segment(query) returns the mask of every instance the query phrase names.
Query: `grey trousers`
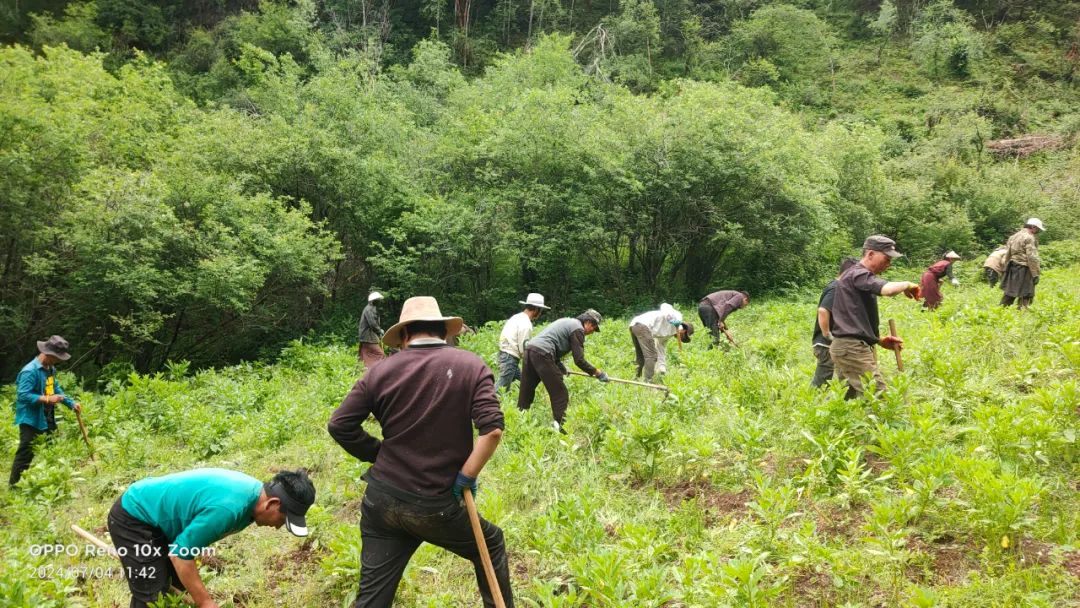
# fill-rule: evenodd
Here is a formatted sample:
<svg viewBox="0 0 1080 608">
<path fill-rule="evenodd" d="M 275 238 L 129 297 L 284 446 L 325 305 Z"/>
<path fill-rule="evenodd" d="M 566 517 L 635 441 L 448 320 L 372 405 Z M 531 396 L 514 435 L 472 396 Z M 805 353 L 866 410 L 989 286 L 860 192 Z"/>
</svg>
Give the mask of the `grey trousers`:
<svg viewBox="0 0 1080 608">
<path fill-rule="evenodd" d="M 655 374 L 658 358 L 657 341 L 648 327 L 640 324 L 635 324 L 630 329 L 631 336 L 635 351 L 636 363 L 636 369 L 635 378 L 640 377 L 644 370 L 644 382 L 651 382 Z"/>
<path fill-rule="evenodd" d="M 817 363 L 814 375 L 811 383 L 814 388 L 819 387 L 835 377 L 835 367 L 831 357 L 829 347 L 815 343 L 813 350 Z"/>
</svg>

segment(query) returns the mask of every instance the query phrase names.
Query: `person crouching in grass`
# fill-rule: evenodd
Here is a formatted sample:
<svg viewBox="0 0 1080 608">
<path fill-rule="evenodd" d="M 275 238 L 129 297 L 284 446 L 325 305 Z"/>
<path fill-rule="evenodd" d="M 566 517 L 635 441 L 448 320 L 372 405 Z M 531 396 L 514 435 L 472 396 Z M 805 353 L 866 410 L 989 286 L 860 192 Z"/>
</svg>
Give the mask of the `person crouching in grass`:
<svg viewBox="0 0 1080 608">
<path fill-rule="evenodd" d="M 122 565 L 132 596 L 129 608 L 144 608 L 168 592 L 171 586 L 188 592 L 196 608 L 218 608 L 201 580 L 194 558 L 202 555 L 211 544 L 252 524 L 279 528 L 284 525 L 293 535 L 307 536 L 306 513 L 315 500 L 315 489 L 305 471 L 282 471 L 265 483 L 240 472 L 216 468 L 204 468 L 158 477 L 149 477 L 132 484 L 114 504 L 108 516 L 108 528 Z"/>
</svg>

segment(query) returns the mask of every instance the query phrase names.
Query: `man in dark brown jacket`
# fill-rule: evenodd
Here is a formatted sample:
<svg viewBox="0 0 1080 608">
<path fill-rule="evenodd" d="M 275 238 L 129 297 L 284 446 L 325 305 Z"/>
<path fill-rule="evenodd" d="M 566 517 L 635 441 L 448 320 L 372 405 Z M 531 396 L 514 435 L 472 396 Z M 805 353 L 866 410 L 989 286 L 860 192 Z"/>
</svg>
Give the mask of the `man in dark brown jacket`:
<svg viewBox="0 0 1080 608">
<path fill-rule="evenodd" d="M 462 327 L 462 318 L 442 316 L 434 297 L 412 297 L 404 303 L 399 322 L 385 332 L 383 343 L 403 350 L 371 369 L 359 380 L 330 418 L 328 433 L 352 456 L 374 464 L 364 476 L 367 486 L 361 508 L 361 576 L 355 608 L 390 607 L 401 577 L 413 553 L 425 540 L 473 562 L 484 606 L 494 606 L 467 514 L 460 501 L 464 487 L 476 490 L 476 478 L 498 446 L 504 426 L 503 415 L 495 392 L 493 375 L 483 360 L 475 354 L 446 345 L 446 335 L 455 335 Z M 481 525 L 504 601 L 511 608 L 513 603 L 503 531 L 481 518 Z M 360 425 L 372 414 L 382 427 L 382 442 L 369 435 Z M 473 444 L 473 425 L 480 434 Z"/>
</svg>

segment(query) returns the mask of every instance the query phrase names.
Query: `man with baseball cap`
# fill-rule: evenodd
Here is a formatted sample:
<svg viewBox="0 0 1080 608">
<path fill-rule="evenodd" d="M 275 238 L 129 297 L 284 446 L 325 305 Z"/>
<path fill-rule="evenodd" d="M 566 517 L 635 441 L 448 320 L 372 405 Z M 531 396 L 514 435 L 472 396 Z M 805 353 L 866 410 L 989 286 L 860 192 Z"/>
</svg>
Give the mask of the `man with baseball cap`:
<svg viewBox="0 0 1080 608">
<path fill-rule="evenodd" d="M 1040 276 L 1040 264 L 1037 235 L 1044 230 L 1043 223 L 1037 218 L 1032 217 L 1026 221 L 1024 227 L 1009 238 L 1006 244 L 1006 252 L 1002 260 L 1005 272 L 1000 283 L 1004 293 L 1001 302 L 1001 306 L 1011 306 L 1015 300 L 1018 309 L 1025 309 L 1031 305 Z"/>
<path fill-rule="evenodd" d="M 919 285 L 908 281 L 889 282 L 877 277 L 890 266 L 893 260 L 902 256 L 893 240 L 883 235 L 873 235 L 864 240 L 862 258 L 842 274 L 836 285 L 831 315 L 831 342 L 829 350 L 837 375 L 849 383 L 847 398 L 851 399 L 862 395 L 864 391 L 862 380 L 863 374 L 872 373 L 878 393 L 887 387 L 878 368 L 875 348 L 876 344 L 891 350 L 900 350 L 904 344 L 902 338 L 889 336 L 879 337 L 878 296 L 890 297 L 902 293 L 916 300 L 921 297 Z"/>
<path fill-rule="evenodd" d="M 304 470 L 278 472 L 270 481 L 264 483 L 241 472 L 216 468 L 203 468 L 157 477 L 149 477 L 133 483 L 114 504 L 108 515 L 108 529 L 124 570 L 132 596 L 129 608 L 143 608 L 156 601 L 172 587 L 188 592 L 197 608 L 217 608 L 203 583 L 194 559 L 202 555 L 211 544 L 252 524 L 279 528 L 284 525 L 292 534 L 302 537 L 307 535 L 306 513 L 315 500 L 315 488 Z"/>
<path fill-rule="evenodd" d="M 472 562 L 484 606 L 495 606 L 466 510 L 460 505 L 465 487 L 475 492 L 477 477 L 498 446 L 505 423 L 496 394 L 492 372 L 478 355 L 447 345 L 446 336 L 456 334 L 464 323 L 460 317 L 444 317 L 433 297 L 412 297 L 404 303 L 398 323 L 386 330 L 384 343 L 402 350 L 363 375 L 333 413 L 328 424 L 328 432 L 347 453 L 362 461 L 374 463 L 363 476 L 367 484 L 361 507 L 361 569 L 356 608 L 391 607 L 400 579 L 414 552 L 424 541 L 442 547 Z M 501 529 L 481 517 L 481 527 L 505 604 L 513 606 L 505 541 Z M 361 425 L 372 415 L 381 425 L 382 441 L 370 436 Z M 474 444 L 473 427 L 479 434 Z"/>
<path fill-rule="evenodd" d="M 46 340 L 37 342 L 39 354 L 22 368 L 16 378 L 16 412 L 14 424 L 18 425 L 20 438 L 9 477 L 9 486 L 17 484 L 22 474 L 30 465 L 34 456 L 34 441 L 39 435 L 52 433 L 56 430 L 55 405 L 61 402 L 74 411 L 81 411 L 81 405 L 66 395 L 56 378 L 56 363 L 70 359 L 69 344 L 62 336 L 54 335 Z"/>
<path fill-rule="evenodd" d="M 367 298 L 367 304 L 363 309 L 359 323 L 359 356 L 366 370 L 386 358 L 380 343 L 384 333 L 380 325 L 380 320 L 377 305 L 384 297 L 377 291 L 372 291 Z"/>
<path fill-rule="evenodd" d="M 605 383 L 609 381 L 607 374 L 596 368 L 585 359 L 584 352 L 585 335 L 600 331 L 601 314 L 593 309 L 589 309 L 580 315 L 556 320 L 538 334 L 525 348 L 525 360 L 517 406 L 522 411 L 531 407 L 538 384 L 543 383 L 548 392 L 554 420 L 553 427 L 559 432 L 565 434 L 563 426 L 569 402 L 569 395 L 562 376 L 570 374 L 561 360 L 566 354 L 571 353 L 576 367 Z"/>
<path fill-rule="evenodd" d="M 534 321 L 538 319 L 544 312 L 550 309 L 545 303 L 544 296 L 538 293 L 529 293 L 525 301 L 518 302 L 526 307 L 522 311 L 512 316 L 505 324 L 500 334 L 498 359 L 499 369 L 499 375 L 496 385 L 496 390 L 509 389 L 513 382 L 521 379 L 520 362 L 524 355 L 525 344 L 530 339 Z"/>
</svg>

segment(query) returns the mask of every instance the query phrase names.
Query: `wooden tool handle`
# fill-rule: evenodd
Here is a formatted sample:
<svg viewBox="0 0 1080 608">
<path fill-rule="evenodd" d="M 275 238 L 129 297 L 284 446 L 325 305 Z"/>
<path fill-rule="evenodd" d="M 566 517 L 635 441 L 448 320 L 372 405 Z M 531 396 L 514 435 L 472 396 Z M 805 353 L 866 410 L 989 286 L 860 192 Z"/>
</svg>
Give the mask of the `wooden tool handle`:
<svg viewBox="0 0 1080 608">
<path fill-rule="evenodd" d="M 473 533 L 478 547 L 491 594 L 497 608 L 505 608 L 505 604 L 484 537 L 471 489 L 466 487 L 463 491 L 463 495 Z"/>
<path fill-rule="evenodd" d="M 901 352 L 899 348 L 894 348 L 893 351 L 895 355 L 898 370 L 902 372 L 904 371 Z M 888 322 L 890 336 L 897 337 L 896 323 L 894 319 L 889 319 Z"/>
<path fill-rule="evenodd" d="M 609 376 L 609 381 L 612 382 L 627 384 L 646 387 L 659 390 L 668 391 L 669 389 L 667 386 L 623 379 L 615 378 Z M 583 372 L 570 370 L 569 374 L 585 377 L 595 377 Z"/>
<path fill-rule="evenodd" d="M 89 449 L 91 460 L 96 460 L 92 446 L 88 438 L 87 428 L 81 415 L 81 410 L 75 410 L 76 417 L 84 440 Z"/>
</svg>

